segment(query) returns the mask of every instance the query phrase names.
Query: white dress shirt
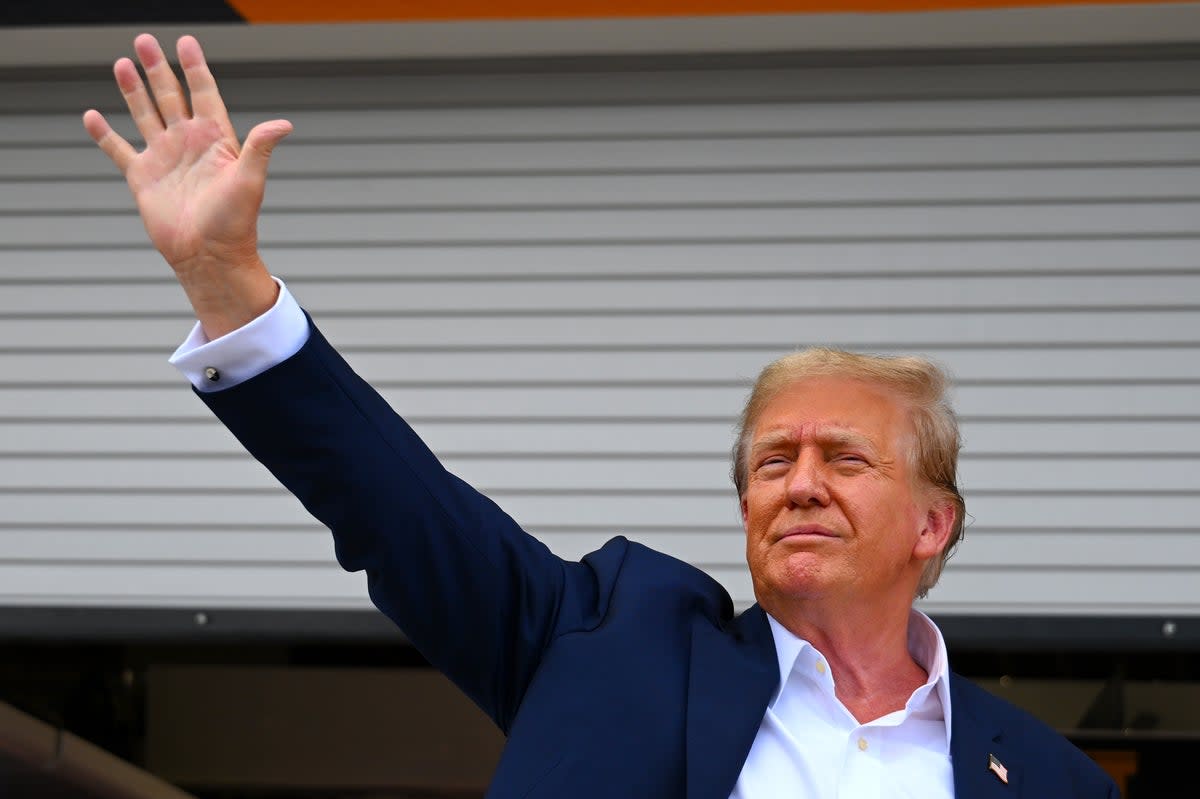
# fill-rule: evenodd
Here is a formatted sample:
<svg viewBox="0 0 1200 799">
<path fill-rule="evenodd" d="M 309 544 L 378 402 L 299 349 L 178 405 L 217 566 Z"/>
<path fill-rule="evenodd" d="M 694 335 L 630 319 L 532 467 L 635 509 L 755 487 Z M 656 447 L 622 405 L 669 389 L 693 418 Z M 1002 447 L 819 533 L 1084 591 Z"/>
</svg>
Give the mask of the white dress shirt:
<svg viewBox="0 0 1200 799">
<path fill-rule="evenodd" d="M 904 709 L 860 725 L 836 696 L 834 678 L 820 652 L 769 617 L 781 674 L 780 687 L 771 700 L 730 799 L 870 799 L 887 796 L 891 799 L 952 799 L 954 794 L 950 754 L 950 705 L 946 648 L 939 630 L 928 617 L 914 609 L 909 624 L 909 652 L 928 673 L 928 681 L 913 692 Z M 169 360 L 200 392 L 230 388 L 287 359 L 301 348 L 309 336 L 306 316 L 281 280 L 276 305 L 250 324 L 210 342 L 198 323 Z"/>
<path fill-rule="evenodd" d="M 823 655 L 807 641 L 796 637 L 769 615 L 781 675 L 780 686 L 770 702 L 730 799 L 796 799 L 803 796 L 824 799 L 872 799 L 877 797 L 925 799 L 949 799 L 954 796 L 950 749 L 950 708 L 948 660 L 941 632 L 926 615 L 912 610 L 907 637 L 910 654 L 928 673 L 928 680 L 913 692 L 904 708 L 864 724 L 858 722 L 835 695 L 835 681 Z"/>
</svg>

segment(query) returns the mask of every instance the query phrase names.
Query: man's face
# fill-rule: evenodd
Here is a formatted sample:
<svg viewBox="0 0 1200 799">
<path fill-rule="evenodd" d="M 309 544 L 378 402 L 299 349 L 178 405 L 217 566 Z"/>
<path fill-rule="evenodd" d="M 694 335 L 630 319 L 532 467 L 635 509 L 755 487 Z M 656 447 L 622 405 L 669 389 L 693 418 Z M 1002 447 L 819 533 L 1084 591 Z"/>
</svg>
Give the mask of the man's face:
<svg viewBox="0 0 1200 799">
<path fill-rule="evenodd" d="M 918 489 L 908 460 L 913 433 L 904 401 L 886 389 L 855 379 L 822 376 L 799 381 L 779 392 L 766 406 L 753 429 L 746 487 L 740 503 L 747 536 L 747 556 L 758 601 L 769 609 L 791 599 L 911 602 L 923 565 L 945 545 L 953 515 L 934 507 L 933 493 Z"/>
</svg>

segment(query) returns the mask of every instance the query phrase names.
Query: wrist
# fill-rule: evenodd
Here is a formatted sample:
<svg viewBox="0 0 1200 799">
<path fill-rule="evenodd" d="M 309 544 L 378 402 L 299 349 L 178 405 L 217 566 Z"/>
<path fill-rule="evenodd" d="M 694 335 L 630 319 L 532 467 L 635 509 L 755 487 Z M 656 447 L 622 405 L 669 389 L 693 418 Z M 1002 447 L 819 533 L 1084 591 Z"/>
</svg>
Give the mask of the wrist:
<svg viewBox="0 0 1200 799">
<path fill-rule="evenodd" d="M 270 309 L 275 303 L 280 289 L 263 262 L 256 252 L 252 257 L 233 260 L 221 258 L 196 258 L 184 268 L 176 267 L 176 275 L 206 336 L 211 340 L 219 338 L 249 323 Z"/>
</svg>

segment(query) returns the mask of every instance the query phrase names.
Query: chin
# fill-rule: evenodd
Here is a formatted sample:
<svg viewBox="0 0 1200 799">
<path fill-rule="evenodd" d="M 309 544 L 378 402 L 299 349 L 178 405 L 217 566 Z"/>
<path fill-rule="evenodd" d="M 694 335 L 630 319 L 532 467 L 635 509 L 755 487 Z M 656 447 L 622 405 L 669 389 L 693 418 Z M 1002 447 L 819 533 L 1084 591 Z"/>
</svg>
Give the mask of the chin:
<svg viewBox="0 0 1200 799">
<path fill-rule="evenodd" d="M 754 580 L 756 597 L 774 597 L 780 599 L 818 599 L 828 588 L 826 576 L 811 563 L 797 563 L 794 555 L 785 563 L 776 563 L 766 570 L 763 578 Z"/>
</svg>

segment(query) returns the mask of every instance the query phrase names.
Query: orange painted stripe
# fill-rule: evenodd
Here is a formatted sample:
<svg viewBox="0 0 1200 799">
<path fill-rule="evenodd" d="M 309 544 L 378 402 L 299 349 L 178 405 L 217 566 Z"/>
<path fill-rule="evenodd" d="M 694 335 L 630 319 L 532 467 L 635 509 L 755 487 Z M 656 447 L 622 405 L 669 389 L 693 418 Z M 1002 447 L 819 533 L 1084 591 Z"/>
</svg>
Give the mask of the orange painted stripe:
<svg viewBox="0 0 1200 799">
<path fill-rule="evenodd" d="M 750 15 L 796 13 L 884 13 L 1081 5 L 1101 5 L 1161 4 L 1162 0 L 571 0 L 567 2 L 548 0 L 226 0 L 229 4 L 250 23 L 299 23 L 446 20 L 605 18 L 672 16 Z M 1188 0 L 1166 0 L 1176 4 Z"/>
</svg>

